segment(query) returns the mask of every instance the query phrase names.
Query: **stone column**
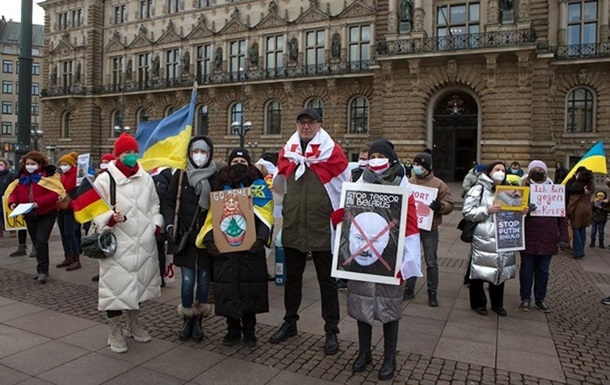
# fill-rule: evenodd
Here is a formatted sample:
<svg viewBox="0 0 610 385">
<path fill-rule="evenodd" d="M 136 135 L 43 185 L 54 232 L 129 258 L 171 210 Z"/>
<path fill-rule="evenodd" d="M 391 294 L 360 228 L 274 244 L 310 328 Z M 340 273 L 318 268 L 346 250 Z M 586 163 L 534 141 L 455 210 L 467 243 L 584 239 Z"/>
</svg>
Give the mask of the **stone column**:
<svg viewBox="0 0 610 385">
<path fill-rule="evenodd" d="M 499 9 L 498 0 L 488 0 L 487 9 L 487 23 L 490 24 L 498 24 L 499 16 Z"/>
<path fill-rule="evenodd" d="M 610 0 L 602 0 L 602 9 L 600 19 L 600 42 L 605 43 L 609 42 L 609 6 Z"/>
<path fill-rule="evenodd" d="M 397 33 L 398 29 L 398 21 L 397 6 L 397 2 L 401 0 L 389 0 L 388 11 L 388 30 L 389 34 L 393 34 Z"/>
<path fill-rule="evenodd" d="M 413 31 L 416 35 L 420 35 L 425 36 L 424 24 L 425 12 L 423 8 L 423 0 L 414 0 L 413 21 Z"/>
<path fill-rule="evenodd" d="M 567 0 L 560 0 L 559 7 L 559 15 L 558 46 L 562 46 L 567 44 L 567 6 L 568 8 Z"/>
</svg>

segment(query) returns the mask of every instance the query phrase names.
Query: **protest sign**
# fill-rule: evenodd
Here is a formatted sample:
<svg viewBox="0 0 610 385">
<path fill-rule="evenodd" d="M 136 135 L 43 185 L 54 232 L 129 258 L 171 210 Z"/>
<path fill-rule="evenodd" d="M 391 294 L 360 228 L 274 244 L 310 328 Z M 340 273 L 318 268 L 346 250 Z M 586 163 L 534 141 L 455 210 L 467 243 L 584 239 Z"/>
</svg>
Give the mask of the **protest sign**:
<svg viewBox="0 0 610 385">
<path fill-rule="evenodd" d="M 8 196 L 3 196 L 2 200 L 4 227 L 5 231 L 12 231 L 23 230 L 27 229 L 25 219 L 22 215 L 10 217 L 12 210 L 9 209 L 8 204 Z"/>
<path fill-rule="evenodd" d="M 358 183 L 344 183 L 341 196 L 341 205 L 345 210 L 345 216 L 342 222 L 338 225 L 334 248 L 332 273 L 333 277 L 397 285 L 401 282 L 395 277 L 402 263 L 407 212 L 408 191 L 403 187 Z"/>
<path fill-rule="evenodd" d="M 418 221 L 418 228 L 424 230 L 431 231 L 434 213 L 429 206 L 431 202 L 435 200 L 438 193 L 438 189 L 415 184 L 411 184 L 410 187 L 415 202 Z"/>
<path fill-rule="evenodd" d="M 528 205 L 529 193 L 529 188 L 522 186 L 513 186 L 497 185 L 494 198 L 494 205 L 500 205 L 502 211 L 522 211 Z"/>
<path fill-rule="evenodd" d="M 214 242 L 221 253 L 228 253 L 248 250 L 252 246 L 256 239 L 256 227 L 254 217 L 253 202 L 250 187 L 230 190 L 216 191 L 210 193 L 210 209 L 212 217 L 212 222 L 214 238 Z"/>
<path fill-rule="evenodd" d="M 83 179 L 87 176 L 89 168 L 90 160 L 90 154 L 80 154 L 78 155 L 77 166 L 77 186 L 81 186 L 80 185 Z"/>
<path fill-rule="evenodd" d="M 521 212 L 509 211 L 501 211 L 501 212 L 494 214 L 496 245 L 496 251 L 500 252 L 508 251 L 525 250 L 524 222 L 524 217 Z"/>
<path fill-rule="evenodd" d="M 530 201 L 532 204 L 536 205 L 536 209 L 529 214 L 532 216 L 559 217 L 566 217 L 565 190 L 565 185 L 559 184 L 532 184 L 530 187 L 530 192 L 531 196 Z"/>
</svg>

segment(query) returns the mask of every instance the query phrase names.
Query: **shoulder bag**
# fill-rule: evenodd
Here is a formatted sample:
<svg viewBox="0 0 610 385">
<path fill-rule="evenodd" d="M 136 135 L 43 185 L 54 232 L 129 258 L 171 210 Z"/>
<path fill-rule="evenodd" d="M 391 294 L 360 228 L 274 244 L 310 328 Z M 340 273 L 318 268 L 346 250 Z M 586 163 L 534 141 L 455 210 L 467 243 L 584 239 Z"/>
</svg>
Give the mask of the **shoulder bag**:
<svg viewBox="0 0 610 385">
<path fill-rule="evenodd" d="M 473 239 L 474 232 L 478 223 L 479 222 L 473 222 L 462 218 L 462 220 L 458 223 L 457 228 L 462 231 L 460 238 L 463 242 L 468 243 L 472 243 Z M 479 199 L 479 205 L 482 200 L 482 196 L 484 192 L 484 188 L 483 185 Z"/>
<path fill-rule="evenodd" d="M 197 217 L 199 210 L 197 209 L 194 215 L 190 226 L 187 230 L 180 234 L 179 239 L 175 242 L 176 246 L 174 251 L 174 255 L 179 255 L 185 252 L 188 246 L 189 241 L 194 234 L 194 229 Z"/>
</svg>

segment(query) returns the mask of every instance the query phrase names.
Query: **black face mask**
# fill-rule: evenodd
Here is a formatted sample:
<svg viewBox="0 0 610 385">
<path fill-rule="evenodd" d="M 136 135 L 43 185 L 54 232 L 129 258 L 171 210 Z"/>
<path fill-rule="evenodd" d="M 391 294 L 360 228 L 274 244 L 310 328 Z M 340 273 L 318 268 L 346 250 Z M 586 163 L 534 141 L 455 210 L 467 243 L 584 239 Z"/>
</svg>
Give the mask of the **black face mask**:
<svg viewBox="0 0 610 385">
<path fill-rule="evenodd" d="M 231 166 L 231 169 L 235 172 L 238 177 L 242 177 L 246 172 L 248 168 L 249 167 L 243 164 L 236 164 Z"/>
<path fill-rule="evenodd" d="M 540 172 L 536 171 L 533 171 L 531 174 L 530 178 L 534 181 L 539 183 L 544 181 L 545 179 L 545 173 Z"/>
</svg>

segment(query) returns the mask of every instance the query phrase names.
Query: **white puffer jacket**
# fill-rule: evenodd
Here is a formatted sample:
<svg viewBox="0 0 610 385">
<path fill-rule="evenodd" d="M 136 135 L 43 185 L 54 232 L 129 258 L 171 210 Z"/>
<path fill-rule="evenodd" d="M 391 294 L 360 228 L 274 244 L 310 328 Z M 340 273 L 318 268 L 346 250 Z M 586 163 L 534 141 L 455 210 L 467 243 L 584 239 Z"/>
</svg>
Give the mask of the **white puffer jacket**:
<svg viewBox="0 0 610 385">
<path fill-rule="evenodd" d="M 493 204 L 494 196 L 492 189 L 492 180 L 484 173 L 479 176 L 477 183 L 469 190 L 464 199 L 462 213 L 465 219 L 478 223 L 473 235 L 473 240 L 471 244 L 470 273 L 470 279 L 480 279 L 498 285 L 507 280 L 515 277 L 516 269 L 515 252 L 496 252 L 495 224 L 493 220 L 493 216 L 488 213 L 487 207 Z"/>
<path fill-rule="evenodd" d="M 139 310 L 139 303 L 160 296 L 160 275 L 155 237 L 156 226 L 163 229 L 163 219 L 160 213 L 159 201 L 152 178 L 140 167 L 135 175 L 128 177 L 118 170 L 114 161 L 109 164 L 108 171 L 99 175 L 94 184 L 110 203 L 110 181 L 108 173 L 116 180 L 116 211 L 126 215 L 127 221 L 114 225 L 113 232 L 117 239 L 118 247 L 114 256 L 100 260 L 99 299 L 98 310 Z M 107 225 L 112 215 L 112 210 L 95 218 L 94 223 L 100 231 L 108 229 Z"/>
</svg>

